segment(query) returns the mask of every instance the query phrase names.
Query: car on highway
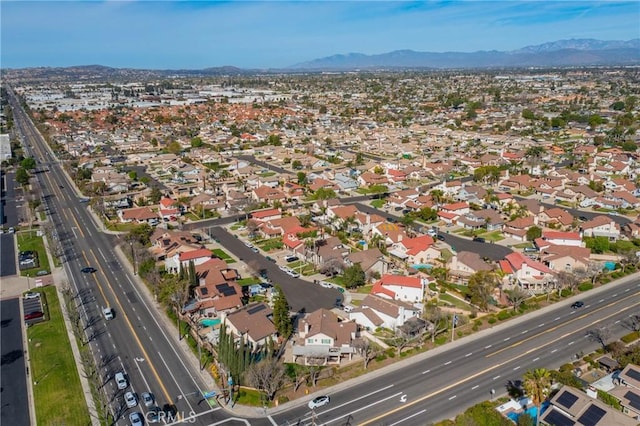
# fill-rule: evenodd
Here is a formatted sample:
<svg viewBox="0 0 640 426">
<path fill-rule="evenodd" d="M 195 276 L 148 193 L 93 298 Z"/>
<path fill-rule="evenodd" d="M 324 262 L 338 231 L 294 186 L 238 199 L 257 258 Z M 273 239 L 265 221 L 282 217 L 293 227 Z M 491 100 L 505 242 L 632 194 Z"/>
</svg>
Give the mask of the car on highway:
<svg viewBox="0 0 640 426">
<path fill-rule="evenodd" d="M 129 391 L 130 392 L 126 392 L 124 397 L 127 407 L 132 408 L 138 405 L 138 401 L 136 396 L 133 392 Z"/>
<path fill-rule="evenodd" d="M 86 273 L 86 274 L 90 273 L 94 273 L 98 270 L 96 268 L 90 267 L 83 267 L 81 270 L 82 273 Z"/>
<path fill-rule="evenodd" d="M 144 422 L 142 414 L 138 412 L 134 412 L 129 415 L 129 419 L 131 426 L 143 426 Z"/>
<path fill-rule="evenodd" d="M 115 375 L 115 379 L 118 389 L 126 389 L 128 386 L 128 382 L 124 375 L 125 374 L 121 372 L 117 372 Z"/>
<path fill-rule="evenodd" d="M 571 306 L 572 309 L 576 309 L 580 308 L 584 306 L 584 302 L 582 301 L 578 301 L 574 303 Z"/>
<path fill-rule="evenodd" d="M 114 317 L 113 309 L 110 307 L 107 307 L 103 308 L 103 314 L 106 320 L 112 320 Z"/>
<path fill-rule="evenodd" d="M 143 392 L 141 396 L 143 403 L 146 407 L 150 407 L 154 404 L 154 400 L 153 395 L 149 392 Z"/>
<path fill-rule="evenodd" d="M 326 395 L 322 395 L 324 396 L 319 396 L 309 401 L 308 405 L 309 409 L 313 410 L 317 408 L 321 407 L 329 403 L 330 401 L 330 397 Z"/>
</svg>

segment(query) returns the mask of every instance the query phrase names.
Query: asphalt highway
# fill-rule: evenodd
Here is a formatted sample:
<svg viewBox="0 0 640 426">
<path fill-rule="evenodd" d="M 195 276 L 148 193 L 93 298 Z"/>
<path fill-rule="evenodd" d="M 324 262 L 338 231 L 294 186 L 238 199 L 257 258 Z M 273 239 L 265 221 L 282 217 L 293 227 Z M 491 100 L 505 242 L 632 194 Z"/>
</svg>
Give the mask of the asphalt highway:
<svg viewBox="0 0 640 426">
<path fill-rule="evenodd" d="M 495 390 L 495 397 L 505 394 L 508 381 L 518 381 L 527 370 L 540 367 L 555 368 L 575 360 L 576 353 L 587 353 L 598 348 L 599 344 L 586 338 L 586 331 L 602 326 L 610 328 L 612 339 L 630 332 L 623 325 L 624 319 L 640 310 L 640 284 L 637 276 L 627 278 L 584 296 L 585 307 L 575 310 L 570 308 L 572 299 L 460 340 L 454 343 L 401 362 L 384 371 L 376 372 L 365 381 L 361 378 L 338 385 L 335 391 L 327 391 L 332 403 L 315 411 L 315 424 L 336 425 L 340 424 L 377 425 L 422 425 L 454 416 L 466 407 L 491 398 L 491 389 Z M 301 405 L 273 418 L 280 424 L 312 424 L 312 414 L 307 406 Z"/>
</svg>

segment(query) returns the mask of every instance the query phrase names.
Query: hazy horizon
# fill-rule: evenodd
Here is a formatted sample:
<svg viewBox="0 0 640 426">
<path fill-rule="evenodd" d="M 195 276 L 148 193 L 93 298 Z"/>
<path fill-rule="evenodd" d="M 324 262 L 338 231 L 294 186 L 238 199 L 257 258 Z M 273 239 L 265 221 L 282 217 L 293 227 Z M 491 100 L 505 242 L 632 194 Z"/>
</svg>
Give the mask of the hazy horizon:
<svg viewBox="0 0 640 426">
<path fill-rule="evenodd" d="M 385 1 L 362 2 L 279 1 L 132 1 L 2 1 L 1 68 L 15 68 L 101 65 L 122 68 L 155 69 L 201 69 L 210 67 L 233 66 L 244 68 L 284 68 L 300 63 L 338 54 L 360 53 L 369 55 L 401 50 L 428 52 L 473 52 L 483 50 L 508 51 L 565 39 L 629 40 L 639 38 L 640 3 L 611 1 L 595 2 L 571 1 L 439 1 L 413 2 Z"/>
</svg>

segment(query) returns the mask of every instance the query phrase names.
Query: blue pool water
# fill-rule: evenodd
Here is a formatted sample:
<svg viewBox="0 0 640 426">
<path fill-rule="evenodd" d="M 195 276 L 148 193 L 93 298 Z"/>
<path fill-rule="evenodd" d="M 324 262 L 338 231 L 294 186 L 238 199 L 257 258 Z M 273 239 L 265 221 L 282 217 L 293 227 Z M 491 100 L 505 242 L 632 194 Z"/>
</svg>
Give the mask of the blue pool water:
<svg viewBox="0 0 640 426">
<path fill-rule="evenodd" d="M 528 414 L 532 417 L 534 424 L 536 424 L 537 412 L 537 407 L 533 406 L 523 412 Z M 519 413 L 511 412 L 507 414 L 507 417 L 513 421 L 517 424 L 518 417 L 524 413 Z M 549 405 L 549 403 L 547 402 L 543 402 L 541 406 L 541 413 L 545 412 Z"/>
<path fill-rule="evenodd" d="M 429 264 L 416 264 L 412 265 L 412 268 L 417 269 L 423 269 L 421 268 L 427 269 L 431 269 L 433 266 Z"/>
<path fill-rule="evenodd" d="M 208 327 L 214 326 L 220 323 L 222 321 L 218 318 L 214 319 L 204 319 L 200 321 L 203 326 Z"/>
</svg>

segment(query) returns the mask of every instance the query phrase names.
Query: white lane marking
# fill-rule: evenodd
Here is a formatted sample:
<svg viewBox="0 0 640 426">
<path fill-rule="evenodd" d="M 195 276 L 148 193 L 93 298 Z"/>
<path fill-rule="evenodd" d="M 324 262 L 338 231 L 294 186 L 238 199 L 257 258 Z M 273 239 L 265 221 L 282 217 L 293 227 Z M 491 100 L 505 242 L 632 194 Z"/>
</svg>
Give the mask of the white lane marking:
<svg viewBox="0 0 640 426">
<path fill-rule="evenodd" d="M 630 291 L 630 289 L 628 288 L 623 291 L 626 292 Z"/>
<path fill-rule="evenodd" d="M 171 369 L 166 362 L 164 358 L 160 352 L 157 352 L 158 355 L 165 366 L 166 370 L 171 377 L 177 387 L 179 391 L 181 396 L 186 397 L 185 393 L 177 380 Z M 191 411 L 195 412 L 191 404 L 187 398 L 183 398 L 187 403 Z"/>
<path fill-rule="evenodd" d="M 424 409 L 420 411 L 415 413 L 396 422 L 389 425 L 390 426 L 395 426 L 408 420 L 414 417 L 422 414 L 426 412 L 426 409 Z"/>
<path fill-rule="evenodd" d="M 458 395 L 453 395 L 453 396 L 449 398 L 449 402 L 450 401 L 456 398 L 457 396 Z"/>
<path fill-rule="evenodd" d="M 557 317 L 553 320 L 555 321 L 559 320 L 561 317 Z"/>
<path fill-rule="evenodd" d="M 599 302 L 600 303 L 604 302 L 605 299 L 600 299 Z"/>
<path fill-rule="evenodd" d="M 490 345 L 485 346 L 485 349 L 488 349 L 492 347 L 491 343 Z"/>
<path fill-rule="evenodd" d="M 390 396 L 362 407 L 348 413 L 347 415 L 356 413 L 367 409 L 377 404 L 379 404 L 388 400 L 402 395 L 401 391 Z M 351 401 L 334 407 L 321 413 L 316 414 L 325 414 L 335 410 L 353 402 L 356 400 Z M 338 417 L 324 422 L 324 424 L 328 424 L 340 420 L 344 420 L 345 416 L 344 413 Z M 307 417 L 302 420 L 305 421 L 310 419 L 313 417 Z M 357 399 L 362 399 L 362 397 Z"/>
<path fill-rule="evenodd" d="M 616 324 L 617 324 L 621 322 L 622 321 L 618 320 L 613 323 Z"/>
<path fill-rule="evenodd" d="M 572 341 L 567 344 L 569 346 L 575 343 L 573 342 L 575 341 Z"/>
<path fill-rule="evenodd" d="M 521 334 L 525 334 L 529 331 L 527 330 L 525 330 L 521 332 Z"/>
<path fill-rule="evenodd" d="M 474 386 L 470 389 L 474 390 L 480 387 L 478 386 L 480 385 L 476 385 Z"/>
<path fill-rule="evenodd" d="M 444 363 L 444 365 L 448 365 L 452 363 L 452 361 L 447 361 L 449 362 Z"/>
<path fill-rule="evenodd" d="M 502 376 L 499 375 L 497 376 L 496 376 L 492 379 L 495 380 L 496 380 L 500 378 Z"/>
<path fill-rule="evenodd" d="M 557 352 L 558 349 L 555 349 L 550 352 L 553 353 Z"/>
<path fill-rule="evenodd" d="M 541 358 L 537 357 L 533 359 L 532 362 L 535 362 L 539 360 Z"/>
<path fill-rule="evenodd" d="M 519 367 L 521 366 L 517 366 L 513 368 L 513 371 L 515 371 L 521 368 Z"/>
<path fill-rule="evenodd" d="M 510 337 L 506 337 L 508 338 L 504 338 L 503 341 L 507 341 L 510 340 Z"/>
<path fill-rule="evenodd" d="M 426 370 L 421 373 L 422 374 L 426 374 L 430 372 L 432 370 L 428 369 L 430 370 Z"/>
<path fill-rule="evenodd" d="M 472 355 L 474 353 L 471 352 L 467 354 L 466 353 L 465 357 L 468 357 Z"/>
<path fill-rule="evenodd" d="M 617 295 L 619 294 L 615 293 L 610 297 L 612 298 L 617 297 Z"/>
</svg>

